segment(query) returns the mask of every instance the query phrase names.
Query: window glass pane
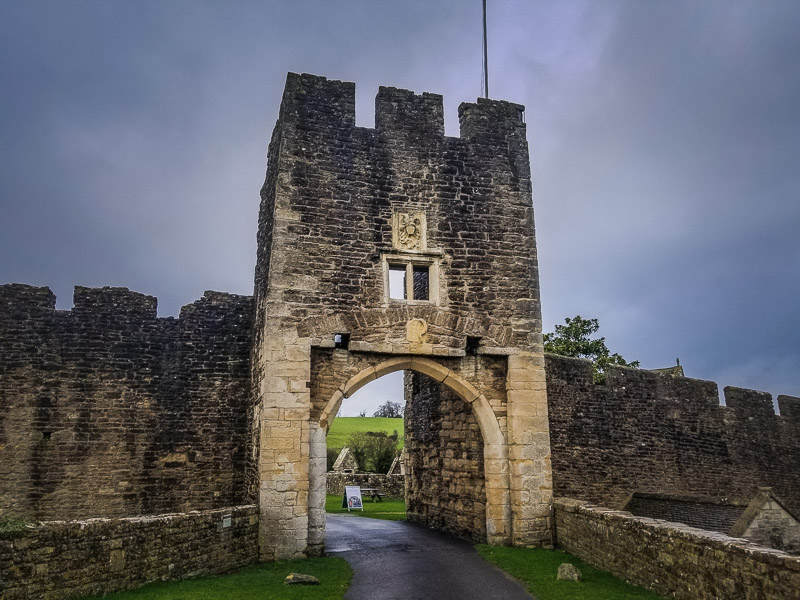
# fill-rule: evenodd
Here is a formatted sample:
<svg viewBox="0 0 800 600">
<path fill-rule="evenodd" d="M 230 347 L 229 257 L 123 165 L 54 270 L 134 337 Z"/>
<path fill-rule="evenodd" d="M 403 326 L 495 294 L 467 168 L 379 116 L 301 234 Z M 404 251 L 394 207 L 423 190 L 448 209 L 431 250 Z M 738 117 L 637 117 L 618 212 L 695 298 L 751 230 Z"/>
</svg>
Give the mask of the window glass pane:
<svg viewBox="0 0 800 600">
<path fill-rule="evenodd" d="M 406 269 L 405 265 L 389 265 L 389 297 L 392 299 L 397 299 L 401 300 L 406 299 Z"/>
<path fill-rule="evenodd" d="M 413 298 L 416 300 L 429 300 L 429 267 L 425 266 L 421 266 L 413 265 Z"/>
</svg>

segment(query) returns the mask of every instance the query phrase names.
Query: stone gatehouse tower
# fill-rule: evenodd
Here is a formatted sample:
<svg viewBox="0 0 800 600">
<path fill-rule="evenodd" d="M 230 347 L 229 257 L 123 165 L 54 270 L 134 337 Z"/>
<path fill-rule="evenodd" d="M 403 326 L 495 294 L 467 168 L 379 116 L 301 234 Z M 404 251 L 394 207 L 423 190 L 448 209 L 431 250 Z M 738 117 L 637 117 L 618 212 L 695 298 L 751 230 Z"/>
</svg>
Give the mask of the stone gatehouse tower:
<svg viewBox="0 0 800 600">
<path fill-rule="evenodd" d="M 289 74 L 270 148 L 260 211 L 256 274 L 253 373 L 256 402 L 254 410 L 260 512 L 261 558 L 284 558 L 321 551 L 324 543 L 326 432 L 341 403 L 361 386 L 392 371 L 405 370 L 409 431 L 408 503 L 411 518 L 498 544 L 549 545 L 553 537 L 550 516 L 552 485 L 537 263 L 529 162 L 522 105 L 485 100 L 459 106 L 460 138 L 444 136 L 442 96 L 381 87 L 376 98 L 375 129 L 355 126 L 355 85 L 314 76 Z"/>
</svg>

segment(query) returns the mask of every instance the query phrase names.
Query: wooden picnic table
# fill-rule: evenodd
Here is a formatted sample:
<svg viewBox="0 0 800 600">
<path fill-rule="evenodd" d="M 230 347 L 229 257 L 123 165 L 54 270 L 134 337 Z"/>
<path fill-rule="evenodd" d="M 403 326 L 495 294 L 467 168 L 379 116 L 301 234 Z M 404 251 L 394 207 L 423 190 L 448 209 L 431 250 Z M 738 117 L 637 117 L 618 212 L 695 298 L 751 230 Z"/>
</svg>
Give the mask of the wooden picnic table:
<svg viewBox="0 0 800 600">
<path fill-rule="evenodd" d="M 370 496 L 373 502 L 377 501 L 381 502 L 383 497 L 385 494 L 380 491 L 380 488 L 363 488 L 362 486 L 361 490 L 362 496 Z"/>
</svg>

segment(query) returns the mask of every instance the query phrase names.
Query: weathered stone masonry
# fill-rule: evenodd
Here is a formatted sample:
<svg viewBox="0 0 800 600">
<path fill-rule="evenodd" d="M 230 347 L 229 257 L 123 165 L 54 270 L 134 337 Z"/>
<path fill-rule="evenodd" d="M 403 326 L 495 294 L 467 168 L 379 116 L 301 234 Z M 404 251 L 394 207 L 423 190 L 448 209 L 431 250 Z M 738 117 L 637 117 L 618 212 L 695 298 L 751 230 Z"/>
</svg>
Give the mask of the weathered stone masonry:
<svg viewBox="0 0 800 600">
<path fill-rule="evenodd" d="M 252 298 L 207 292 L 202 299 L 183 308 L 180 319 L 156 317 L 156 298 L 118 288 L 76 288 L 72 311 L 55 310 L 55 297 L 49 289 L 20 285 L 0 285 L 0 509 L 0 513 L 35 519 L 113 517 L 214 508 L 246 503 L 251 494 L 247 484 L 250 434 L 249 411 L 251 401 L 249 371 L 252 322 Z"/>
<path fill-rule="evenodd" d="M 800 398 L 778 396 L 780 415 L 775 415 L 770 394 L 731 387 L 724 388 L 726 406 L 720 406 L 717 385 L 712 382 L 659 374 L 639 369 L 617 368 L 610 369 L 605 385 L 594 385 L 589 361 L 546 355 L 546 370 L 555 495 L 583 499 L 614 508 L 622 508 L 633 493 L 653 493 L 712 500 L 732 500 L 745 505 L 765 486 L 772 488 L 797 515 L 800 511 Z"/>
<path fill-rule="evenodd" d="M 292 556 L 321 550 L 324 537 L 324 438 L 331 413 L 311 399 L 315 389 L 339 390 L 339 399 L 355 390 L 347 378 L 360 382 L 374 369 L 384 373 L 399 368 L 424 371 L 460 387 L 457 395 L 477 412 L 483 436 L 487 503 L 485 519 L 488 539 L 496 543 L 550 544 L 549 501 L 551 491 L 538 284 L 528 155 L 521 105 L 483 100 L 460 106 L 461 138 L 444 137 L 442 97 L 382 87 L 376 99 L 376 129 L 355 127 L 354 85 L 308 75 L 289 75 L 269 153 L 269 169 L 262 193 L 256 285 L 255 384 L 259 401 L 262 555 L 266 558 Z M 365 371 L 316 381 L 312 371 L 314 351 L 333 345 L 336 334 L 345 334 L 341 361 L 365 361 Z M 492 390 L 460 368 L 470 337 L 482 355 L 494 355 L 506 363 L 507 380 Z M 390 300 L 387 290 L 391 266 L 427 271 L 429 292 L 424 299 Z M 503 408 L 489 397 L 494 394 L 502 398 Z M 427 362 L 412 362 L 410 357 L 425 357 Z M 402 362 L 382 364 L 393 356 Z"/>
<path fill-rule="evenodd" d="M 151 581 L 180 579 L 200 574 L 224 573 L 257 561 L 258 510 L 255 505 L 178 514 L 110 519 L 97 519 L 41 523 L 13 536 L 0 539 L 0 595 L 3 600 L 29 600 L 99 596 L 140 586 Z"/>
<path fill-rule="evenodd" d="M 483 462 L 483 441 L 478 423 L 469 405 L 461 400 L 453 391 L 424 375 L 411 372 L 408 377 L 405 422 L 406 451 L 408 455 L 407 474 L 408 481 L 406 499 L 408 520 L 420 522 L 481 542 L 486 540 L 486 495 Z M 506 375 L 502 366 L 498 365 L 501 377 Z"/>
<path fill-rule="evenodd" d="M 553 504 L 559 545 L 569 552 L 626 580 L 655 591 L 665 596 L 686 600 L 788 600 L 797 598 L 800 587 L 800 560 L 783 552 L 762 547 L 741 539 L 654 519 L 635 517 L 629 513 L 594 506 L 575 500 L 557 498 Z"/>
</svg>

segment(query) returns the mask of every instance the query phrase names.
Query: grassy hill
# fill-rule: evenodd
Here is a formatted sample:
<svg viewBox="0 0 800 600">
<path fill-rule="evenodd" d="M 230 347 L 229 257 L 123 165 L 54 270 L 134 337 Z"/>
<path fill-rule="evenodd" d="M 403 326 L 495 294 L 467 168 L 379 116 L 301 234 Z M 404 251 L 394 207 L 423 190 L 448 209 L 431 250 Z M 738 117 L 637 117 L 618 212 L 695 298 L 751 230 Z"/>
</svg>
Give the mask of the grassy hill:
<svg viewBox="0 0 800 600">
<path fill-rule="evenodd" d="M 384 431 L 390 436 L 396 429 L 401 438 L 399 444 L 402 449 L 404 431 L 402 418 L 360 417 L 338 417 L 333 420 L 327 438 L 327 448 L 341 448 L 346 445 L 346 440 L 352 432 L 359 431 Z"/>
</svg>

